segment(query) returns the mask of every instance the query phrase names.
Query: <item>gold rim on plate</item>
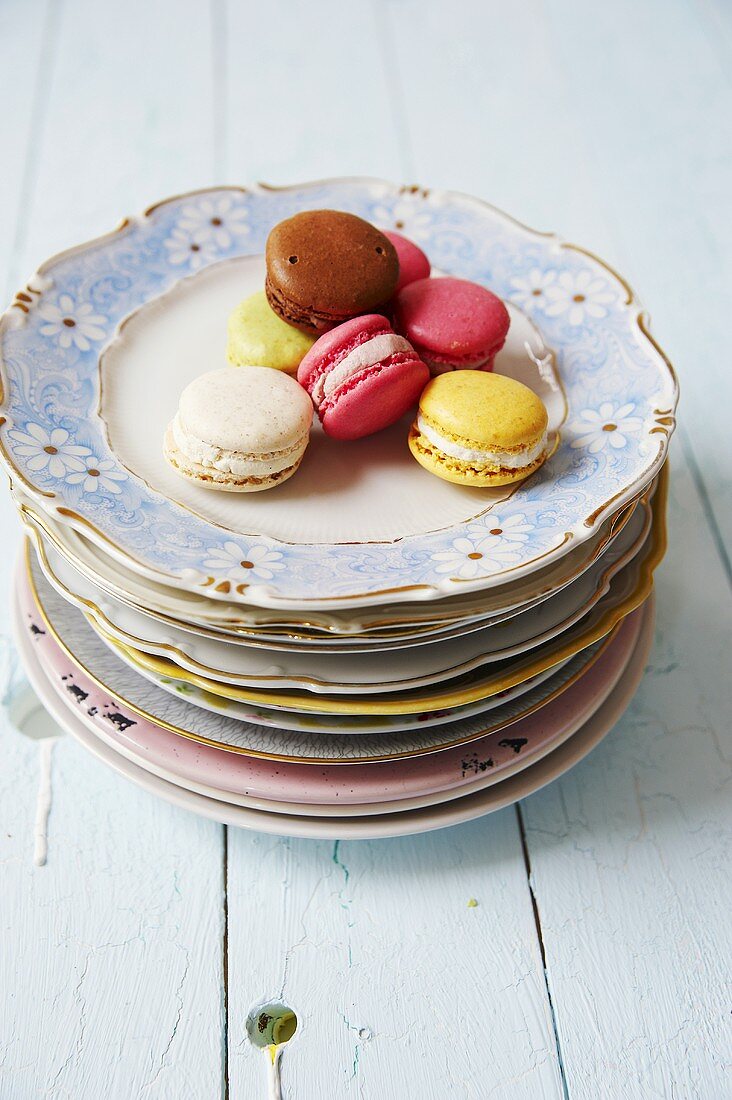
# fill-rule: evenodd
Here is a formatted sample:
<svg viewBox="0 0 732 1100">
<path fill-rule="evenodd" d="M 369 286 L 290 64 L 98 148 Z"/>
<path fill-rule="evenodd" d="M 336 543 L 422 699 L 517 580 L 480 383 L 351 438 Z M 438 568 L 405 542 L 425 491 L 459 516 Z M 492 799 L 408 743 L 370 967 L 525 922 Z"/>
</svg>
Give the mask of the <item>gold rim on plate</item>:
<svg viewBox="0 0 732 1100">
<path fill-rule="evenodd" d="M 46 548 L 38 531 L 28 526 L 29 537 L 33 540 L 41 568 L 47 579 L 57 591 L 83 612 L 93 629 L 135 654 L 142 653 L 150 657 L 161 657 L 165 660 L 170 659 L 179 669 L 219 681 L 221 670 L 197 660 L 172 643 L 139 638 L 112 621 L 98 605 L 69 588 L 58 576 L 48 557 Z M 576 622 L 598 604 L 607 593 L 609 585 L 626 565 L 641 551 L 653 521 L 653 509 L 649 508 L 646 520 L 636 540 L 623 556 L 608 566 L 597 579 L 595 587 L 582 606 L 566 617 Z M 259 682 L 276 684 L 286 680 L 307 686 L 348 688 L 357 693 L 359 685 L 326 681 L 313 676 L 280 675 L 254 677 Z M 452 676 L 443 675 L 441 679 L 449 679 L 470 671 L 466 668 L 461 671 L 456 668 L 440 670 L 444 674 L 452 672 Z M 478 668 L 482 655 L 484 665 L 489 655 L 477 654 L 469 663 Z M 392 691 L 406 691 L 413 690 L 396 683 Z M 523 653 L 543 643 L 538 642 L 534 645 L 527 644 Z M 225 636 L 213 636 L 216 642 L 226 641 Z M 494 654 L 490 662 L 501 661 L 501 657 Z M 322 653 L 324 659 L 334 654 Z"/>
<path fill-rule="evenodd" d="M 667 410 L 657 410 L 658 426 L 652 430 L 660 435 L 658 451 L 645 472 L 648 479 L 653 478 L 663 465 L 679 391 L 678 380 L 669 358 L 650 335 L 647 315 L 641 309 L 634 292 L 625 279 L 594 253 L 559 238 L 556 234 L 533 230 L 498 208 L 476 197 L 453 191 L 440 191 L 446 197 L 489 209 L 498 216 L 535 236 L 553 240 L 557 247 L 582 252 L 599 265 L 623 290 L 626 296 L 626 306 L 636 306 L 634 321 L 642 340 L 647 341 L 660 358 L 671 380 L 673 392 L 671 407 Z M 101 246 L 127 230 L 133 222 L 125 217 L 113 230 L 55 255 L 46 260 L 28 282 L 25 290 L 15 295 L 12 305 L 0 318 L 0 335 L 5 325 L 14 325 L 18 316 L 16 309 L 27 315 L 29 302 L 44 290 L 49 278 L 47 272 L 57 263 L 93 246 Z M 88 531 L 92 540 L 109 548 L 113 558 L 131 563 L 132 570 L 161 579 L 180 580 L 177 576 L 158 569 L 150 570 L 127 551 L 123 551 L 91 521 L 65 507 L 56 505 L 53 510 L 58 515 L 83 525 Z M 376 184 L 404 193 L 418 194 L 427 197 L 431 190 L 414 185 L 399 187 L 392 182 L 369 177 L 345 177 L 319 181 L 308 181 L 276 188 L 280 192 L 299 191 L 318 186 L 318 182 Z M 7 469 L 11 472 L 38 498 L 54 498 L 55 494 L 42 491 L 29 484 L 0 441 L 0 456 Z M 368 593 L 368 605 L 385 596 L 400 593 L 434 590 L 434 585 L 410 584 Z M 147 218 L 160 207 L 187 197 L 218 189 L 205 188 L 166 198 L 146 208 L 141 217 Z M 593 526 L 612 505 L 617 496 L 602 503 L 585 520 L 585 527 Z M 340 603 L 365 597 L 366 593 L 351 593 L 344 595 L 312 599 L 319 603 Z M 276 189 L 259 183 L 254 189 L 233 185 L 223 189 L 244 193 Z M 5 393 L 3 365 L 0 359 L 0 405 L 4 400 Z M 196 586 L 204 590 L 214 584 L 215 578 L 211 577 Z M 571 533 L 567 531 L 563 546 L 572 538 Z M 0 427 L 7 419 L 0 414 Z M 524 569 L 525 564 L 514 569 Z"/>
<path fill-rule="evenodd" d="M 367 700 L 350 701 L 327 695 L 309 696 L 298 693 L 250 690 L 212 682 L 203 676 L 184 670 L 164 658 L 157 658 L 118 643 L 99 629 L 99 633 L 128 664 L 174 681 L 185 682 L 215 696 L 249 704 L 271 705 L 303 712 L 315 712 L 323 714 L 414 714 L 424 710 L 447 709 L 489 698 L 502 691 L 507 690 L 573 656 L 608 635 L 629 614 L 643 603 L 652 589 L 654 571 L 664 556 L 667 546 L 666 511 L 668 476 L 661 479 L 653 503 L 654 518 L 648 551 L 642 560 L 636 588 L 616 607 L 607 611 L 596 623 L 578 632 L 573 640 L 557 645 L 551 652 L 520 662 L 507 675 L 490 677 L 481 684 L 423 695 L 419 700 L 372 696 Z"/>
<path fill-rule="evenodd" d="M 51 622 L 40 599 L 30 565 L 30 560 L 26 555 L 26 572 L 32 595 L 39 613 L 49 634 L 72 664 L 98 687 L 131 712 L 159 727 L 196 743 L 253 758 L 308 765 L 346 765 L 358 763 L 363 764 L 393 761 L 427 755 L 447 749 L 469 744 L 529 716 L 561 695 L 591 669 L 610 644 L 622 625 L 619 621 L 600 643 L 597 649 L 574 675 L 557 687 L 555 691 L 513 717 L 508 724 L 500 721 L 464 737 L 430 747 L 393 753 L 338 760 L 331 757 L 304 757 L 273 753 L 226 744 L 182 728 L 154 715 L 126 699 L 85 666 L 62 639 Z"/>
<path fill-rule="evenodd" d="M 251 627 L 238 627 L 232 622 L 226 631 L 204 626 L 195 620 L 189 621 L 146 607 L 100 576 L 98 571 L 91 569 L 60 538 L 31 506 L 22 500 L 16 499 L 16 505 L 24 525 L 39 528 L 65 560 L 109 595 L 137 611 L 161 622 L 184 629 L 194 626 L 193 633 L 219 640 L 232 636 L 246 640 L 246 644 L 268 649 L 274 648 L 269 641 L 263 641 L 262 636 L 276 637 L 275 619 L 271 624 Z M 436 638 L 444 630 L 445 640 L 451 635 L 445 628 L 445 623 L 458 630 L 461 623 L 460 613 L 418 627 L 414 620 L 402 619 L 376 620 L 362 625 L 361 630 L 341 631 L 332 625 L 304 622 L 299 626 L 311 629 L 311 633 L 297 633 L 289 629 L 279 635 L 284 640 L 290 639 L 297 642 L 311 642 L 314 638 L 325 643 L 331 639 L 350 640 L 388 623 L 395 626 L 395 630 L 379 629 L 378 638 L 385 641 L 400 638 L 405 634 L 405 627 L 410 626 L 408 638 Z M 623 530 L 640 504 L 648 504 L 661 477 L 665 476 L 663 472 L 636 498 L 623 507 L 608 523 L 608 530 L 592 549 L 589 560 L 583 561 L 577 570 L 553 587 L 558 591 L 592 566 L 608 546 Z M 520 610 L 528 610 L 554 592 L 541 591 L 520 606 Z M 84 538 L 79 532 L 75 532 L 78 538 Z M 485 618 L 490 618 L 492 613 L 488 611 Z"/>
</svg>

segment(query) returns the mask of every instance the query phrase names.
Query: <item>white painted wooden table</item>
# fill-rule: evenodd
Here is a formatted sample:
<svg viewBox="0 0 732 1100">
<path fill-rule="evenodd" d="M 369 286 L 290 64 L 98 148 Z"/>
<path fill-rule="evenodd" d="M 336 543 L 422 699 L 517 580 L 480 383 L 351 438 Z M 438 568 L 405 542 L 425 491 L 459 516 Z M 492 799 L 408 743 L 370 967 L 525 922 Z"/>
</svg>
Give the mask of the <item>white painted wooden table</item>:
<svg viewBox="0 0 732 1100">
<path fill-rule="evenodd" d="M 644 683 L 627 717 L 579 768 L 521 805 L 469 825 L 418 838 L 370 843 L 291 842 L 225 829 L 164 804 L 122 781 L 66 738 L 55 746 L 48 865 L 32 866 L 39 749 L 0 717 L 0 1098 L 255 1098 L 265 1093 L 265 1062 L 244 1037 L 246 1012 L 263 997 L 280 995 L 299 1013 L 300 1029 L 283 1060 L 283 1093 L 292 1100 L 498 1098 L 720 1098 L 732 1096 L 729 988 L 730 956 L 730 550 L 732 543 L 729 332 L 732 244 L 732 7 L 727 0 L 372 0 L 268 0 L 0 0 L 0 286 L 5 301 L 46 255 L 106 230 L 159 197 L 215 182 L 289 182 L 332 175 L 370 174 L 475 192 L 539 228 L 553 228 L 599 253 L 625 273 L 652 310 L 655 332 L 678 367 L 682 385 L 681 425 L 672 452 L 671 549 L 658 581 L 659 636 Z M 6 493 L 0 496 L 0 581 L 7 592 L 19 533 Z M 2 690 L 10 684 L 14 661 L 5 602 L 0 615 Z"/>
</svg>

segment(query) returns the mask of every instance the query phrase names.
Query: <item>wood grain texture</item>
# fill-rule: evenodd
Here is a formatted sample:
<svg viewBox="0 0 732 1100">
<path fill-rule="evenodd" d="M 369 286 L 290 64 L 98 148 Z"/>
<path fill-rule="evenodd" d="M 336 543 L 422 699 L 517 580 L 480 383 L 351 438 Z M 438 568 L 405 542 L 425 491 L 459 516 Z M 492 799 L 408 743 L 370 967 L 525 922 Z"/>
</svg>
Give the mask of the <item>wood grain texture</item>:
<svg viewBox="0 0 732 1100">
<path fill-rule="evenodd" d="M 244 1037 L 243 1022 L 252 1006 L 268 998 L 284 1000 L 298 1015 L 299 1030 L 281 1059 L 285 1097 L 402 1097 L 441 1100 L 446 1097 L 559 1098 L 562 1094 L 551 1017 L 514 812 L 508 810 L 467 826 L 422 837 L 370 843 L 280 841 L 231 830 L 229 836 L 229 982 L 230 1096 L 254 1098 L 264 1082 L 264 1058 Z"/>
<path fill-rule="evenodd" d="M 729 794 L 732 760 L 729 730 L 729 625 L 732 620 L 732 599 L 691 480 L 677 450 L 671 489 L 670 553 L 658 581 L 658 639 L 645 679 L 627 715 L 600 747 L 576 769 L 523 804 L 533 877 L 570 1096 L 721 1097 L 729 1094 L 730 1025 L 727 984 L 732 963 L 729 930 L 729 899 L 732 894 L 732 825 Z"/>
<path fill-rule="evenodd" d="M 163 805 L 111 772 L 66 737 L 55 746 L 52 771 L 53 795 L 47 866 L 33 867 L 33 824 L 38 774 L 38 746 L 11 729 L 5 715 L 0 726 L 4 760 L 0 776 L 3 949 L 0 953 L 0 1096 L 12 1100 L 41 1096 L 85 1098 L 146 1096 L 167 1097 L 219 1095 L 222 1078 L 222 892 L 221 827 Z"/>
<path fill-rule="evenodd" d="M 48 862 L 42 869 L 33 867 L 33 828 L 38 776 L 38 747 L 13 730 L 4 711 L 0 717 L 2 760 L 0 774 L 2 901 L 0 908 L 5 949 L 0 952 L 0 1097 L 17 1100 L 33 1097 L 208 1097 L 222 1094 L 225 1072 L 223 997 L 223 829 L 167 807 L 110 773 L 65 737 L 54 748 Z M 44 35 L 44 4 L 0 6 L 0 89 L 5 91 L 27 66 L 25 85 L 36 89 L 33 107 L 16 97 L 14 112 L 3 111 L 0 138 L 15 152 L 0 175 L 0 240 L 15 242 L 14 253 L 3 250 L 10 288 L 51 252 L 106 230 L 159 194 L 210 178 L 211 69 L 197 64 L 201 42 L 210 57 L 208 12 L 191 3 L 109 5 L 105 19 L 94 2 L 58 1 Z M 3 533 L 0 580 L 8 592 L 18 536 L 9 498 L 3 493 L 0 515 Z M 0 623 L 7 648 L 8 611 L 4 600 Z M 6 653 L 2 665 L 4 695 L 11 667 Z M 176 65 L 187 70 L 186 81 L 176 80 Z"/>
<path fill-rule="evenodd" d="M 47 254 L 101 232 L 160 197 L 212 182 L 288 182 L 337 174 L 373 174 L 476 193 L 539 228 L 554 229 L 596 251 L 625 273 L 652 308 L 655 332 L 680 369 L 682 426 L 673 454 L 671 554 L 660 575 L 658 643 L 636 703 L 608 740 L 571 774 L 514 810 L 442 833 L 392 842 L 319 844 L 224 832 L 132 789 L 65 739 L 54 750 L 49 863 L 32 868 L 38 747 L 14 733 L 0 714 L 0 855 L 4 951 L 0 952 L 0 1097 L 256 1097 L 265 1093 L 264 1059 L 244 1040 L 245 1015 L 262 998 L 282 995 L 300 1015 L 301 1029 L 282 1060 L 284 1097 L 516 1098 L 677 1097 L 717 1100 L 727 1094 L 729 931 L 729 590 L 725 588 L 732 538 L 727 419 L 731 391 L 724 353 L 729 312 L 732 16 L 723 0 L 652 0 L 588 6 L 577 1 L 374 0 L 369 4 L 148 0 L 99 6 L 90 0 L 5 0 L 0 10 L 0 147 L 13 150 L 0 171 L 0 283 L 10 292 Z M 9 499 L 0 497 L 0 582 L 8 588 L 17 536 Z M 12 672 L 7 609 L 0 604 L 0 688 Z"/>
<path fill-rule="evenodd" d="M 29 223 L 15 266 L 26 276 L 48 255 L 114 228 L 124 216 L 138 213 L 157 199 L 209 183 L 213 170 L 213 102 L 212 21 L 208 6 L 188 0 L 138 0 L 106 5 L 103 16 L 95 0 L 61 0 L 53 57 L 49 62 L 49 102 L 27 208 Z"/>
<path fill-rule="evenodd" d="M 247 5 L 231 2 L 227 5 L 225 55 L 228 78 L 225 170 L 228 183 L 244 183 L 257 180 L 274 183 L 289 183 L 338 175 L 371 175 L 398 178 L 405 171 L 392 94 L 392 77 L 379 31 L 380 4 L 345 5 L 337 0 L 320 0 L 316 8 L 273 0 L 267 4 Z"/>
<path fill-rule="evenodd" d="M 28 191 L 35 167 L 34 151 L 36 146 L 32 136 L 42 125 L 47 101 L 47 73 L 49 53 L 53 51 L 56 21 L 49 2 L 33 4 L 33 16 L 29 17 L 29 6 L 21 0 L 8 0 L 0 6 L 0 69 L 4 108 L 0 115 L 0 148 L 14 151 L 3 158 L 3 168 L 0 174 L 0 289 L 3 293 L 3 306 L 17 288 L 14 284 L 15 272 L 11 267 L 11 261 L 22 246 L 22 235 L 26 222 L 25 213 L 28 201 Z"/>
</svg>

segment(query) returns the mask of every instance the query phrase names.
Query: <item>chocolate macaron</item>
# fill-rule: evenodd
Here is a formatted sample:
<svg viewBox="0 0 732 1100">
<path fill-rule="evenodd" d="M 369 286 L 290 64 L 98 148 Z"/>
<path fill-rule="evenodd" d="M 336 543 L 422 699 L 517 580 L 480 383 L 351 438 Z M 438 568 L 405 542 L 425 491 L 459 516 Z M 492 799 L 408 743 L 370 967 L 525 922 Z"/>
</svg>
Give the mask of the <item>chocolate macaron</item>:
<svg viewBox="0 0 732 1100">
<path fill-rule="evenodd" d="M 281 222 L 272 229 L 266 243 L 266 294 L 271 307 L 284 321 L 307 333 L 318 335 L 356 316 L 374 312 L 392 297 L 399 278 L 399 261 L 394 246 L 381 231 L 355 215 L 333 210 L 314 210 L 303 212 Z"/>
</svg>

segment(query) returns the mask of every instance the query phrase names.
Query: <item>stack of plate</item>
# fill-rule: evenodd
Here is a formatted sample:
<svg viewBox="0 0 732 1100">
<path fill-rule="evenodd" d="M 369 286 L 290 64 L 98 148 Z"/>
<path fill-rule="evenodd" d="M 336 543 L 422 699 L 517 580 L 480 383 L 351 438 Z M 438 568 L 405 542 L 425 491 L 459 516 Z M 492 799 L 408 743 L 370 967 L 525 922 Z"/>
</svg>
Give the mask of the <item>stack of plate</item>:
<svg viewBox="0 0 732 1100">
<path fill-rule="evenodd" d="M 623 712 L 641 676 L 652 633 L 651 580 L 665 549 L 666 457 L 677 398 L 676 381 L 624 282 L 588 252 L 533 232 L 474 199 L 368 181 L 333 181 L 278 191 L 225 189 L 169 200 L 109 236 L 51 260 L 17 297 L 0 328 L 4 394 L 0 445 L 28 538 L 14 594 L 18 642 L 31 682 L 60 723 L 109 764 L 166 798 L 221 821 L 281 834 L 328 837 L 388 836 L 439 827 L 487 813 L 542 786 L 586 754 Z M 532 385 L 546 403 L 558 450 L 538 473 L 516 488 L 471 490 L 440 481 L 417 466 L 406 447 L 407 422 L 357 443 L 337 443 L 316 430 L 298 476 L 267 494 L 211 493 L 177 478 L 162 461 L 161 440 L 180 391 L 193 377 L 223 362 L 227 316 L 237 301 L 261 286 L 263 243 L 273 223 L 309 206 L 346 209 L 417 239 L 438 270 L 484 282 L 511 304 L 512 330 L 494 368 Z"/>
</svg>

